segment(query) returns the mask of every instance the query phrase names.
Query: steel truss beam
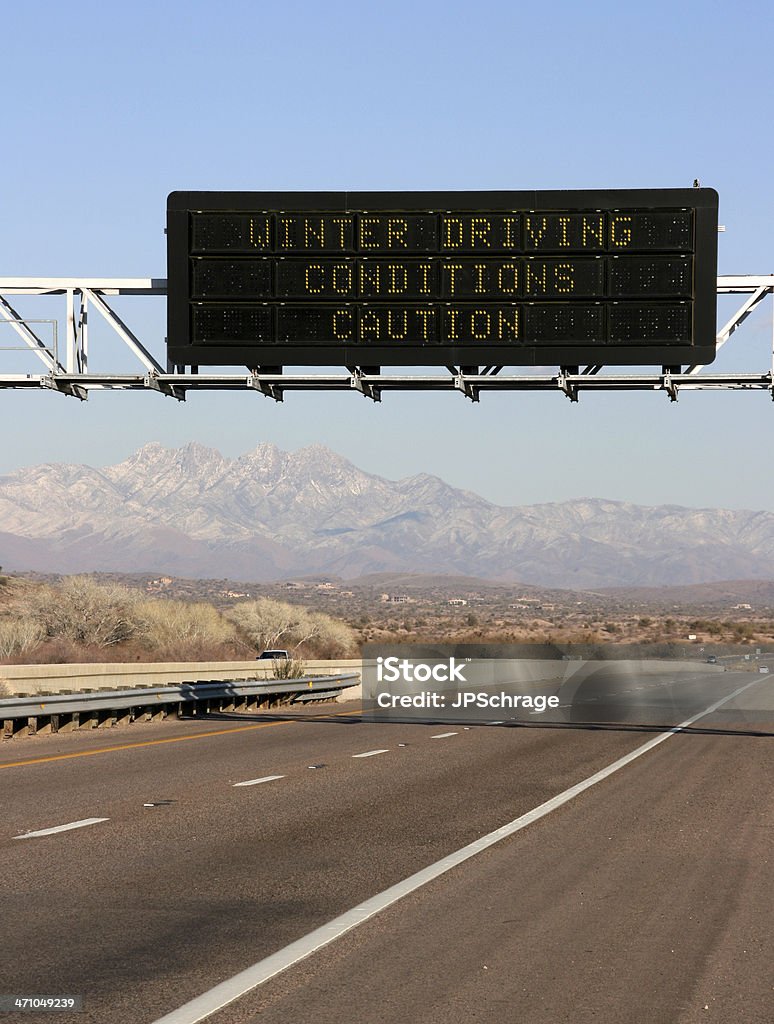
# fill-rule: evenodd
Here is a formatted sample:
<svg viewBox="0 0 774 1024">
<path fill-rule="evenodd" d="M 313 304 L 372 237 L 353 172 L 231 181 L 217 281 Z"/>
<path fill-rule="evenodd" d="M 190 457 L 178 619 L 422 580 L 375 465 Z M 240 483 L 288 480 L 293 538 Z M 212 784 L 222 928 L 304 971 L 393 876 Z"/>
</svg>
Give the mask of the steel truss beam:
<svg viewBox="0 0 774 1024">
<path fill-rule="evenodd" d="M 456 391 L 476 403 L 482 391 L 544 391 L 561 393 L 576 403 L 581 391 L 662 391 L 674 402 L 681 391 L 712 390 L 768 390 L 774 400 L 774 329 L 770 368 L 762 373 L 714 373 L 699 364 L 687 367 L 662 367 L 661 373 L 634 373 L 607 372 L 603 366 L 560 367 L 553 373 L 502 375 L 503 366 L 475 367 L 446 367 L 447 372 L 422 375 L 386 374 L 372 368 L 352 367 L 340 374 L 263 372 L 259 369 L 230 373 L 167 372 L 105 300 L 112 296 L 166 296 L 165 279 L 59 278 L 0 278 L 0 324 L 7 323 L 24 344 L 12 350 L 27 349 L 43 362 L 45 374 L 9 374 L 0 372 L 0 388 L 46 389 L 85 400 L 91 391 L 128 390 L 153 391 L 183 401 L 189 391 L 240 390 L 257 392 L 276 401 L 283 401 L 285 391 L 356 391 L 376 403 L 385 391 Z M 56 329 L 53 348 L 46 346 L 29 325 L 37 321 L 20 317 L 5 296 L 52 296 L 65 296 L 66 350 L 62 361 L 56 349 Z M 120 374 L 95 373 L 89 369 L 89 309 L 95 309 L 142 367 L 138 373 Z M 717 334 L 719 349 L 768 295 L 774 294 L 774 275 L 720 276 L 717 282 L 717 295 L 745 295 L 745 300 Z"/>
</svg>

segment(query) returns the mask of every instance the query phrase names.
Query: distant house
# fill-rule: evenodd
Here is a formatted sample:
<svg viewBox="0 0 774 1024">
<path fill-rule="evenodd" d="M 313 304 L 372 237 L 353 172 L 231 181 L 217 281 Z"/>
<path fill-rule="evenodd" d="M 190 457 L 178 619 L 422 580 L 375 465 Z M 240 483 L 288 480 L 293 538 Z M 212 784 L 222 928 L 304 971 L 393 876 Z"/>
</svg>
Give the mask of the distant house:
<svg viewBox="0 0 774 1024">
<path fill-rule="evenodd" d="M 739 603 L 733 606 L 733 610 L 752 610 L 751 604 L 747 603 Z"/>
<path fill-rule="evenodd" d="M 400 595 L 382 594 L 381 599 L 382 603 L 395 604 L 401 604 L 410 603 L 411 599 L 408 595 Z"/>
<path fill-rule="evenodd" d="M 460 607 L 465 606 L 469 603 L 466 599 L 460 598 L 453 598 L 448 600 L 448 604 L 451 606 Z"/>
<path fill-rule="evenodd" d="M 159 578 L 149 581 L 146 585 L 146 591 L 157 591 L 162 590 L 170 586 L 173 582 L 173 578 L 167 576 L 163 576 Z"/>
</svg>

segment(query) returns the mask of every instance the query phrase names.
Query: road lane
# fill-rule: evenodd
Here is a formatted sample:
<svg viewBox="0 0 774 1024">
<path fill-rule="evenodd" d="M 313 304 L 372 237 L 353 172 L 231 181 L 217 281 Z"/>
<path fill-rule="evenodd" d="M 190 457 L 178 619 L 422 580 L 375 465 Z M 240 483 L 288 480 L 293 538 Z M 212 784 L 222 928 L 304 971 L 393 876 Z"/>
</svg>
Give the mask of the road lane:
<svg viewBox="0 0 774 1024">
<path fill-rule="evenodd" d="M 14 845 L 5 817 L 0 839 L 3 876 L 14 880 L 14 891 L 4 899 L 5 962 L 0 972 L 0 990 L 51 989 L 85 994 L 86 1008 L 77 1021 L 150 1021 L 422 867 L 535 806 L 631 750 L 653 734 L 650 730 L 528 727 L 464 729 L 444 743 L 431 742 L 438 726 L 365 724 L 351 716 L 201 740 L 116 751 L 109 755 L 25 766 L 2 773 L 9 822 L 25 815 L 36 800 L 75 803 L 101 794 L 102 806 L 87 809 L 112 819 L 99 827 Z M 271 774 L 287 775 L 272 785 L 235 789 L 234 783 Z M 381 745 L 391 754 L 357 761 L 351 755 Z M 59 814 L 41 824 L 86 816 Z M 151 787 L 159 805 L 144 808 Z M 310 762 L 327 766 L 311 773 Z"/>
<path fill-rule="evenodd" d="M 20 830 L 36 828 L 65 813 L 74 818 L 88 816 L 80 811 L 98 803 L 135 801 L 138 794 L 148 799 L 165 796 L 177 799 L 194 788 L 233 783 L 267 774 L 282 774 L 301 760 L 310 764 L 310 754 L 324 761 L 340 751 L 338 730 L 357 723 L 351 711 L 329 713 L 330 717 L 302 709 L 283 716 L 240 716 L 161 723 L 156 726 L 139 726 L 143 738 L 130 742 L 135 729 L 100 735 L 88 734 L 21 742 L 0 748 L 0 790 L 6 795 L 3 826 Z M 35 756 L 51 749 L 59 760 L 46 760 Z M 253 728 L 244 730 L 244 718 L 252 722 Z"/>
<path fill-rule="evenodd" d="M 774 741 L 769 737 L 681 734 L 573 803 L 431 884 L 209 1019 L 215 1024 L 285 1024 L 296 1019 L 335 1024 L 345 1016 L 362 1024 L 503 1022 L 602 1024 L 699 1024 L 770 1024 L 774 1005 L 772 851 L 774 828 Z"/>
<path fill-rule="evenodd" d="M 372 897 L 293 943 L 228 979 L 161 1019 L 157 1024 L 195 1024 L 260 986 L 290 967 L 299 963 L 404 898 L 497 843 L 502 842 L 541 819 L 628 766 L 635 760 L 644 756 L 675 735 L 673 730 L 661 733 L 603 769 L 545 802 L 539 806 Z M 681 734 L 698 720 L 708 717 L 736 698 L 749 695 L 755 684 L 754 680 L 744 684 L 727 696 L 681 723 L 677 731 Z M 447 738 L 457 733 L 430 736 L 431 739 Z"/>
<path fill-rule="evenodd" d="M 112 794 L 112 785 L 126 782 L 126 751 L 99 763 L 110 823 L 20 845 L 9 838 L 0 844 L 3 877 L 14 879 L 14 890 L 4 896 L 4 962 L 0 984 L 2 991 L 56 989 L 84 995 L 85 1007 L 78 1024 L 105 1021 L 150 1021 L 391 884 L 537 804 L 642 742 L 641 733 L 609 731 L 474 728 L 441 745 L 429 741 L 433 726 L 341 726 L 329 722 L 326 735 L 316 740 L 315 753 L 324 746 L 328 767 L 308 772 L 310 751 L 296 745 L 307 726 L 264 733 L 275 744 L 280 733 L 292 742 L 287 778 L 270 785 L 233 789 L 215 760 L 208 776 L 195 773 L 190 787 L 172 788 L 160 778 L 154 794 L 176 801 L 151 808 L 142 808 L 147 792 Z M 151 756 L 157 773 L 162 749 L 173 771 L 185 744 L 135 751 L 133 768 L 145 779 L 144 758 Z M 392 754 L 355 762 L 350 753 L 368 749 L 373 730 L 392 734 Z M 48 766 L 47 771 L 83 772 L 84 760 Z"/>
<path fill-rule="evenodd" d="M 3 824 L 16 833 L 45 827 L 53 821 L 88 817 L 114 802 L 130 804 L 139 797 L 141 803 L 163 798 L 178 800 L 197 786 L 208 788 L 224 779 L 230 784 L 271 774 L 286 774 L 302 759 L 305 765 L 328 763 L 343 754 L 341 729 L 353 743 L 347 754 L 394 746 L 396 739 L 411 743 L 414 729 L 422 736 L 427 727 L 410 723 L 371 722 L 366 733 L 350 707 L 338 705 L 326 712 L 319 708 L 294 709 L 280 717 L 263 714 L 252 716 L 234 715 L 142 726 L 102 733 L 73 734 L 20 741 L 0 747 L 0 790 L 13 798 L 5 802 Z M 675 724 L 689 714 L 754 677 L 741 673 L 718 673 L 693 683 L 678 707 L 640 708 L 628 718 L 634 728 L 640 722 Z M 576 724 L 592 723 L 600 717 L 591 703 L 575 709 Z M 438 739 L 438 743 L 458 742 L 458 736 Z M 752 715 L 740 714 L 739 724 L 747 724 Z M 544 719 L 530 719 L 530 723 L 540 725 Z M 435 727 L 433 735 L 447 737 Z"/>
</svg>

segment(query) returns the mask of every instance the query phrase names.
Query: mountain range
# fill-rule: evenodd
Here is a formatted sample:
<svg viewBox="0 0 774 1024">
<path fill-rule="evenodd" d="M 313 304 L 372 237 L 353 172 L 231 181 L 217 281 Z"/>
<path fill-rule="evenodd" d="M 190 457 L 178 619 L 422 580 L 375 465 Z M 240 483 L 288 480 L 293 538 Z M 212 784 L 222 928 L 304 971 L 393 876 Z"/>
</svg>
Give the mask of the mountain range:
<svg viewBox="0 0 774 1024">
<path fill-rule="evenodd" d="M 264 581 L 325 572 L 348 578 L 376 572 L 449 573 L 575 589 L 629 586 L 685 585 L 720 580 L 774 578 L 774 513 L 641 505 L 595 498 L 504 508 L 425 473 L 394 482 L 364 471 L 319 444 L 288 453 L 266 443 L 234 460 L 195 442 L 176 450 L 151 442 L 118 464 L 97 470 L 84 465 L 50 464 L 27 468 L 0 478 L 0 563 L 5 569 L 66 573 L 91 571 L 150 572 L 180 576 Z"/>
</svg>

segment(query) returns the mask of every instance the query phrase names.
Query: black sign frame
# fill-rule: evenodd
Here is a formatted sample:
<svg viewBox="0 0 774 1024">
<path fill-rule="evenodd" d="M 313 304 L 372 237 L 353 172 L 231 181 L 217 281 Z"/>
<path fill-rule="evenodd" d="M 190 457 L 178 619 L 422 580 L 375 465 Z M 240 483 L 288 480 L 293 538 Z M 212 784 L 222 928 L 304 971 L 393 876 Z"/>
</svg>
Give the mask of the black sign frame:
<svg viewBox="0 0 774 1024">
<path fill-rule="evenodd" d="M 292 366 L 535 366 L 708 364 L 715 359 L 718 195 L 712 188 L 685 189 L 427 192 L 172 192 L 167 201 L 168 289 L 168 361 L 175 366 L 243 366 L 253 368 Z M 417 269 L 441 282 L 427 304 L 414 297 L 401 303 L 387 293 L 368 294 L 377 263 L 400 257 L 416 279 Z M 483 279 L 482 259 L 503 290 L 511 280 L 549 275 L 557 291 L 546 299 L 523 291 L 510 302 L 453 298 L 454 283 Z M 669 294 L 669 282 L 635 298 L 608 294 L 611 280 L 622 279 L 620 258 L 648 260 L 679 284 L 679 295 Z M 587 265 L 592 259 L 605 259 L 605 292 L 566 300 L 561 293 L 561 258 L 567 254 L 592 282 L 598 278 Z M 682 239 L 631 250 L 622 241 L 627 223 L 656 223 L 667 212 L 681 228 Z M 219 217 L 225 227 L 238 230 L 241 218 L 250 216 L 250 252 L 241 241 L 209 242 Z M 557 240 L 544 249 L 531 247 L 547 224 L 550 230 L 575 233 L 576 242 Z M 265 292 L 229 294 L 230 272 Z M 336 296 L 358 272 L 366 293 Z M 306 280 L 310 292 L 329 290 L 322 298 L 292 294 L 298 280 Z M 480 249 L 490 228 L 500 242 L 493 252 Z M 580 218 L 589 231 L 583 249 L 576 248 Z M 521 242 L 506 252 L 502 247 L 512 228 Z M 286 293 L 278 296 L 276 283 L 280 261 Z M 461 260 L 458 278 L 450 268 L 452 258 Z M 307 239 L 298 242 L 302 218 Z M 320 225 L 327 214 L 328 236 Z M 401 247 L 395 257 L 387 244 Z M 325 242 L 334 249 L 313 249 Z M 414 248 L 405 248 L 410 233 Z"/>
</svg>

